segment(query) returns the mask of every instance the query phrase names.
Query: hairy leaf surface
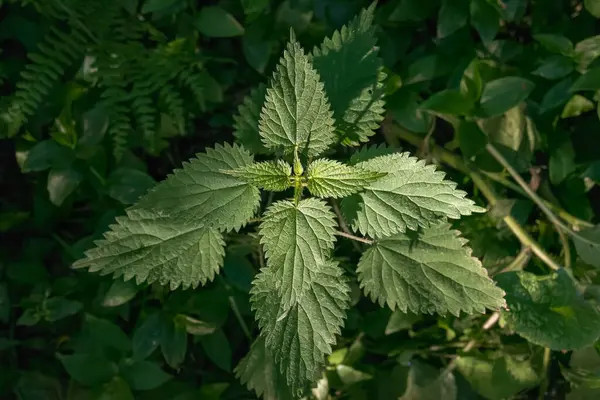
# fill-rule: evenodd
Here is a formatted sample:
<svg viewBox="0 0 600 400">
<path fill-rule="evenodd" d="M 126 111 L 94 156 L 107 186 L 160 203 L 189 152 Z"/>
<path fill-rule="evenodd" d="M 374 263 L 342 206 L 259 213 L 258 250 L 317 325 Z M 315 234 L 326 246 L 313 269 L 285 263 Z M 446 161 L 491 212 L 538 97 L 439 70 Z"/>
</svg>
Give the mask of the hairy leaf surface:
<svg viewBox="0 0 600 400">
<path fill-rule="evenodd" d="M 585 300 L 578 291 L 571 277 L 564 270 L 549 276 L 537 276 L 527 272 L 521 271 L 501 274 L 497 276 L 498 283 L 507 293 L 506 298 L 508 305 L 508 311 L 504 313 L 504 317 L 515 330 L 520 335 L 533 343 L 556 350 L 568 350 L 580 348 L 593 343 L 600 337 L 600 313 L 594 304 Z"/>
<path fill-rule="evenodd" d="M 259 126 L 263 142 L 266 147 L 275 150 L 281 149 L 287 154 L 291 154 L 296 148 L 310 156 L 316 156 L 322 152 L 335 141 L 332 113 L 318 74 L 313 67 L 298 42 L 292 37 L 276 69 L 261 112 Z"/>
<path fill-rule="evenodd" d="M 152 210 L 165 216 L 184 221 L 193 220 L 206 226 L 214 227 L 220 230 L 238 229 L 250 219 L 259 205 L 259 193 L 258 189 L 241 179 L 227 174 L 227 171 L 252 164 L 253 160 L 251 155 L 241 146 L 225 144 L 224 146 L 217 145 L 215 149 L 207 149 L 205 153 L 200 153 L 194 158 L 184 164 L 182 169 L 177 170 L 145 196 L 132 208 L 140 210 Z"/>
<path fill-rule="evenodd" d="M 308 188 L 311 193 L 318 197 L 328 197 L 337 198 L 344 197 L 359 191 L 369 184 L 386 175 L 386 173 L 373 172 L 357 167 L 349 166 L 336 161 L 324 159 L 317 159 L 309 165 L 307 173 L 308 181 Z"/>
<path fill-rule="evenodd" d="M 151 283 L 155 282 L 169 286 L 173 290 L 180 286 L 184 288 L 197 286 L 213 279 L 223 262 L 224 252 L 224 242 L 221 234 L 215 228 L 207 228 L 200 222 L 180 222 L 166 216 L 144 210 L 135 210 L 129 209 L 126 216 L 117 217 L 116 224 L 110 226 L 111 230 L 104 234 L 104 239 L 95 242 L 96 247 L 87 251 L 86 257 L 74 263 L 73 268 L 88 268 L 90 272 L 99 272 L 103 275 L 112 274 L 116 278 L 122 276 L 127 280 L 135 277 L 138 284 L 145 282 Z"/>
<path fill-rule="evenodd" d="M 387 175 L 368 186 L 360 195 L 360 203 L 354 206 L 352 198 L 345 201 L 344 209 L 353 222 L 352 228 L 374 238 L 380 238 L 403 232 L 407 229 L 415 230 L 421 227 L 427 227 L 445 217 L 457 219 L 462 215 L 469 215 L 474 212 L 481 212 L 485 210 L 475 205 L 473 201 L 465 197 L 467 192 L 456 189 L 456 183 L 444 179 L 445 174 L 432 165 L 426 165 L 425 161 L 412 157 L 407 153 L 401 153 L 381 156 L 355 165 L 369 171 L 387 173 Z"/>
<path fill-rule="evenodd" d="M 270 352 L 266 347 L 264 336 L 259 336 L 252 345 L 248 353 L 240 362 L 235 370 L 236 375 L 240 381 L 250 389 L 255 391 L 258 396 L 265 400 L 290 400 L 294 399 L 287 386 L 286 381 L 275 362 Z"/>
<path fill-rule="evenodd" d="M 457 315 L 462 311 L 467 313 L 484 312 L 486 308 L 497 309 L 505 305 L 503 290 L 496 287 L 479 260 L 471 256 L 471 249 L 465 246 L 467 240 L 459 236 L 459 231 L 451 230 L 449 224 L 443 223 L 436 226 L 426 228 L 416 236 L 404 234 L 399 234 L 379 240 L 364 253 L 359 262 L 357 270 L 361 284 L 367 294 L 381 305 L 387 304 L 392 309 L 398 308 L 404 312 L 450 314 Z"/>
<path fill-rule="evenodd" d="M 279 293 L 279 287 L 289 284 L 285 279 L 281 279 L 271 267 L 262 270 L 254 282 L 251 300 L 267 348 L 273 356 L 293 393 L 297 393 L 305 390 L 320 377 L 326 354 L 330 353 L 343 324 L 350 299 L 349 295 L 350 289 L 342 275 L 342 271 L 336 263 L 329 261 L 323 261 L 312 270 L 313 279 L 291 303 L 287 304 Z"/>
<path fill-rule="evenodd" d="M 325 85 L 325 90 L 330 101 L 336 122 L 336 127 L 342 143 L 355 146 L 367 141 L 374 133 L 383 119 L 384 106 L 382 84 L 384 74 L 380 72 L 382 62 L 378 55 L 373 24 L 374 2 L 368 9 L 364 10 L 348 24 L 344 26 L 330 37 L 325 39 L 321 46 L 313 49 L 313 62 Z"/>
<path fill-rule="evenodd" d="M 277 289 L 284 305 L 289 305 L 295 302 L 311 284 L 317 267 L 328 259 L 335 240 L 335 216 L 323 200 L 309 198 L 302 201 L 297 205 L 289 201 L 281 201 L 274 204 L 267 210 L 259 229 L 268 265 L 281 284 Z"/>
<path fill-rule="evenodd" d="M 290 177 L 292 172 L 292 168 L 289 164 L 282 160 L 276 161 L 268 161 L 251 164 L 228 172 L 230 175 L 235 176 L 247 182 L 260 188 L 273 191 L 282 191 L 290 188 Z"/>
</svg>

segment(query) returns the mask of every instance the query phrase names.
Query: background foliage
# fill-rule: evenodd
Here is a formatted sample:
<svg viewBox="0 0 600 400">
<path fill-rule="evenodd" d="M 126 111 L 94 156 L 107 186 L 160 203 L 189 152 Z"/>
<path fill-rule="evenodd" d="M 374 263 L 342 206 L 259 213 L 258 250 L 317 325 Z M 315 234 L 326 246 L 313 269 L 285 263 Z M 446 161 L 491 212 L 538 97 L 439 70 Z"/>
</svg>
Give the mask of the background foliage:
<svg viewBox="0 0 600 400">
<path fill-rule="evenodd" d="M 255 398 L 255 393 L 243 387 L 232 371 L 247 351 L 258 330 L 249 306 L 249 288 L 262 260 L 256 236 L 230 234 L 222 276 L 201 289 L 170 291 L 156 284 L 140 286 L 74 270 L 70 267 L 128 205 L 196 152 L 235 137 L 244 142 L 244 117 L 234 117 L 246 94 L 267 81 L 292 28 L 308 50 L 352 18 L 368 2 L 333 0 L 228 0 L 207 3 L 187 0 L 103 1 L 63 0 L 0 1 L 0 153 L 0 397 L 24 399 Z M 600 394 L 600 357 L 594 347 L 600 334 L 598 300 L 600 181 L 600 129 L 598 109 L 600 82 L 600 5 L 595 0 L 390 0 L 377 4 L 375 31 L 385 78 L 386 120 L 371 142 L 411 150 L 430 162 L 439 164 L 489 213 L 465 218 L 457 224 L 484 265 L 506 292 L 510 312 L 469 317 L 420 316 L 379 308 L 353 288 L 353 306 L 315 397 L 340 399 L 595 398 Z M 344 242 L 335 255 L 350 275 L 355 274 L 359 253 L 352 242 Z M 342 65 L 340 75 L 352 75 L 352 66 Z M 342 159 L 350 152 L 341 147 L 337 155 Z"/>
</svg>

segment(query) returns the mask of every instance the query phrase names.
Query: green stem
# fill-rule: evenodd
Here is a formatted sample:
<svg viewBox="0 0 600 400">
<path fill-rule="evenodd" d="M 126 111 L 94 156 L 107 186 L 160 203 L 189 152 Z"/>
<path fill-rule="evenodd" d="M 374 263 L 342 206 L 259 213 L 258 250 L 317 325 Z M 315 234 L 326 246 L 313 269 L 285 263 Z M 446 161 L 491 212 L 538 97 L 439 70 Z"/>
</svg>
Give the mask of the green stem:
<svg viewBox="0 0 600 400">
<path fill-rule="evenodd" d="M 479 189 L 490 205 L 494 206 L 499 200 L 492 187 L 488 183 L 482 175 L 465 164 L 462 158 L 451 152 L 436 145 L 431 145 L 430 150 L 435 159 L 471 177 L 475 186 Z M 532 252 L 552 270 L 558 270 L 560 267 L 541 247 L 525 230 L 512 216 L 509 215 L 502 218 L 509 228 L 521 242 L 523 246 L 530 248 Z M 393 125 L 384 125 L 384 129 L 394 129 L 393 134 L 405 141 L 417 147 L 422 146 L 422 140 L 418 135 Z"/>
<path fill-rule="evenodd" d="M 336 231 L 335 234 L 355 241 L 371 245 L 375 242 L 374 241 L 361 237 L 356 236 L 342 231 Z"/>
</svg>

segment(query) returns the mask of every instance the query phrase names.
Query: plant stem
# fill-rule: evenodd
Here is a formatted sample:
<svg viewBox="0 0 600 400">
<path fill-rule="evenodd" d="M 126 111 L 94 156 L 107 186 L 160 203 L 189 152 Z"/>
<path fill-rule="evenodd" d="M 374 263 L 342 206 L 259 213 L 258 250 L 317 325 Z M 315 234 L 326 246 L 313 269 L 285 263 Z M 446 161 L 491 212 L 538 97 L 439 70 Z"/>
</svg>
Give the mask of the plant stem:
<svg viewBox="0 0 600 400">
<path fill-rule="evenodd" d="M 539 387 L 538 399 L 543 400 L 545 396 L 545 393 L 548 387 L 548 372 L 551 356 L 551 351 L 549 347 L 544 348 L 542 369 L 543 377 L 542 381 Z"/>
<path fill-rule="evenodd" d="M 366 238 L 360 237 L 341 231 L 336 231 L 335 234 L 355 241 L 371 245 L 375 242 L 374 241 Z"/>
<path fill-rule="evenodd" d="M 334 199 L 331 199 L 330 202 L 338 220 L 338 223 L 343 232 L 351 235 L 351 233 L 347 225 L 345 220 L 337 203 Z M 360 246 L 356 241 L 351 242 L 353 246 L 358 252 L 362 252 L 362 248 Z"/>
<path fill-rule="evenodd" d="M 525 265 L 527 264 L 531 257 L 531 248 L 527 247 L 523 247 L 519 253 L 510 264 L 509 264 L 504 268 L 497 273 L 502 273 L 512 271 L 522 270 Z"/>
<path fill-rule="evenodd" d="M 430 148 L 432 155 L 441 162 L 471 177 L 475 186 L 479 189 L 490 205 L 493 206 L 497 203 L 498 199 L 492 187 L 488 183 L 482 175 L 465 164 L 461 157 L 437 145 L 431 145 Z M 509 215 L 502 218 L 509 228 L 521 242 L 523 246 L 530 248 L 532 252 L 552 270 L 558 270 L 560 267 L 541 247 L 525 230 L 512 216 Z M 384 129 L 393 130 L 387 132 L 386 136 L 392 133 L 403 140 L 417 147 L 422 146 L 422 140 L 418 135 L 391 124 L 383 124 Z"/>
</svg>

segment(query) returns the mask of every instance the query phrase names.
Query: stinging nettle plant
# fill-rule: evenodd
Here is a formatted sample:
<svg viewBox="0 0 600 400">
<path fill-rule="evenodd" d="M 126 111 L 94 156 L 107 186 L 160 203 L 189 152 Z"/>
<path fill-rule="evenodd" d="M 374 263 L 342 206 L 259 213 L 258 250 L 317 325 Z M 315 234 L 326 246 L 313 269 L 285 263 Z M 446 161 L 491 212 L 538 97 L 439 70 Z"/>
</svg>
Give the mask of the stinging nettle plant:
<svg viewBox="0 0 600 400">
<path fill-rule="evenodd" d="M 433 166 L 407 154 L 380 147 L 364 148 L 354 154 L 347 163 L 322 157 L 337 145 L 354 146 L 367 141 L 381 123 L 383 111 L 381 62 L 377 55 L 372 25 L 374 6 L 369 7 L 307 56 L 293 34 L 268 87 L 258 87 L 243 103 L 236 118 L 236 136 L 241 145 L 219 145 L 193 158 L 130 208 L 74 267 L 144 282 L 166 284 L 172 289 L 194 287 L 212 281 L 223 263 L 226 231 L 238 231 L 248 223 L 259 221 L 258 231 L 266 262 L 252 283 L 251 302 L 261 333 L 236 369 L 237 376 L 251 389 L 270 400 L 300 397 L 321 377 L 326 355 L 331 353 L 351 302 L 349 280 L 333 255 L 337 236 L 359 241 L 365 249 L 356 269 L 361 288 L 374 301 L 405 312 L 451 314 L 480 312 L 505 306 L 503 291 L 497 287 L 456 230 L 452 230 L 447 220 L 484 211 Z M 256 216 L 261 204 L 260 189 L 291 195 L 268 205 L 262 215 Z M 326 200 L 341 199 L 341 211 L 338 216 Z M 256 162 L 249 150 L 257 154 L 275 156 L 274 160 Z"/>
</svg>

